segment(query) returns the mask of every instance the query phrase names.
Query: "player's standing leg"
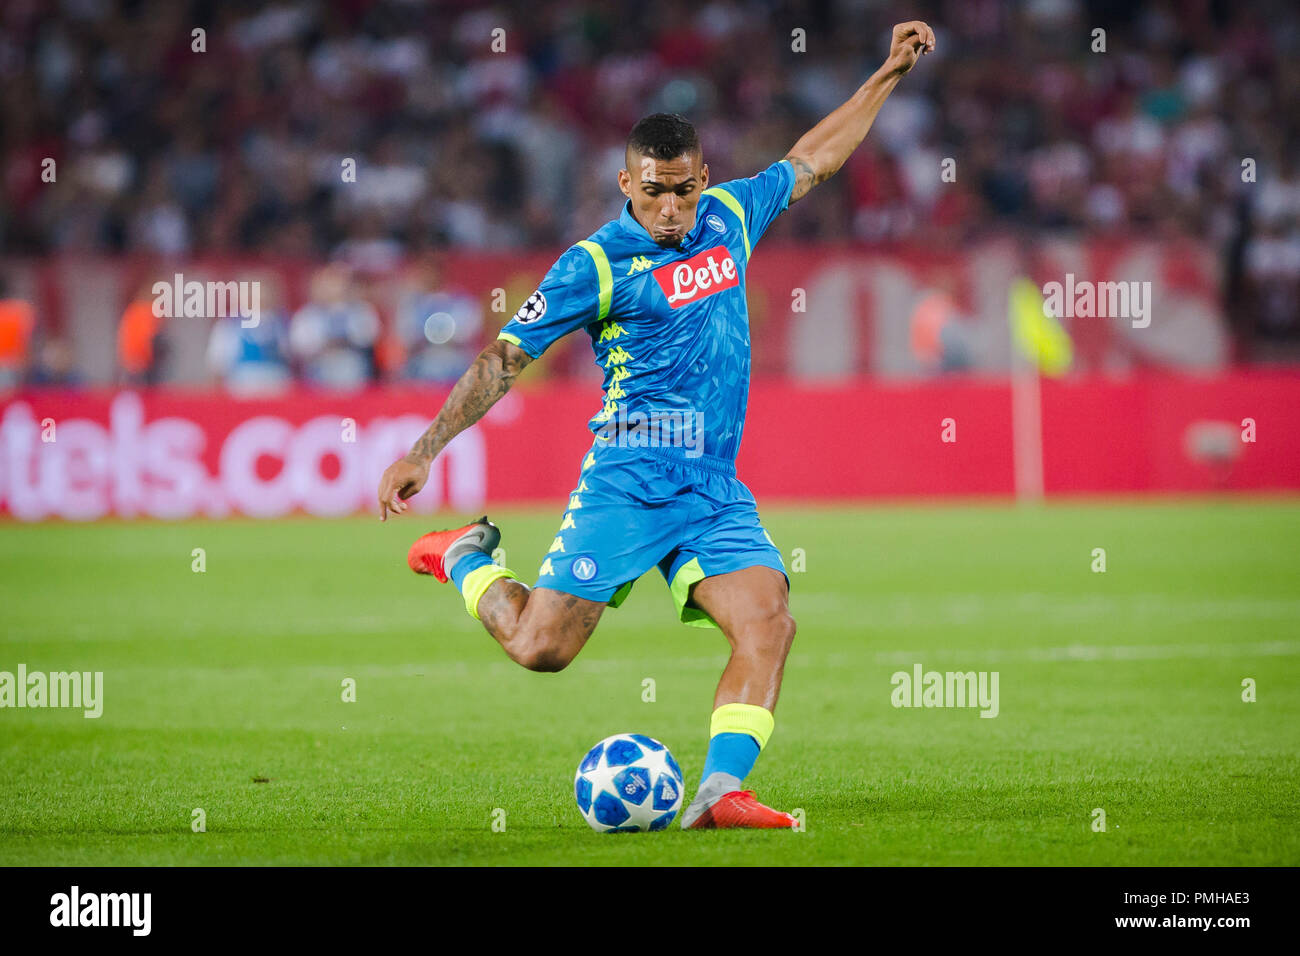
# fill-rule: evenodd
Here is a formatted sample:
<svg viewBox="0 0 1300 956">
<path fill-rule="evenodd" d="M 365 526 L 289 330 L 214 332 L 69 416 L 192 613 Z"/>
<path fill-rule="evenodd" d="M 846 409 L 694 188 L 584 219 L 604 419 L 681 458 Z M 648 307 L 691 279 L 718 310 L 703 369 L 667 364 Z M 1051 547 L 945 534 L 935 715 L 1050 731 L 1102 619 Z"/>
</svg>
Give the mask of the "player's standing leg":
<svg viewBox="0 0 1300 956">
<path fill-rule="evenodd" d="M 691 590 L 692 602 L 715 620 L 733 649 L 715 694 L 709 750 L 697 795 L 681 817 L 683 828 L 731 827 L 790 828 L 795 818 L 758 804 L 751 791 L 741 791 L 742 780 L 749 774 L 774 727 L 774 711 L 781 685 L 785 661 L 797 629 L 788 608 L 788 585 L 783 573 L 768 567 L 753 567 L 701 579 Z"/>
</svg>

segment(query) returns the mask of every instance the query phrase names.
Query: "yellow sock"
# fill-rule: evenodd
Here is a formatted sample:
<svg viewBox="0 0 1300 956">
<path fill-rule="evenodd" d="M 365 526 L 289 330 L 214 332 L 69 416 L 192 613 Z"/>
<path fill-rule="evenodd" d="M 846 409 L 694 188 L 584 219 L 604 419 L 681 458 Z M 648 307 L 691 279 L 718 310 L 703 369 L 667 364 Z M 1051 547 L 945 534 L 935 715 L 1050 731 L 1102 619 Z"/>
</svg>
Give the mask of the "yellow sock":
<svg viewBox="0 0 1300 956">
<path fill-rule="evenodd" d="M 495 564 L 486 564 L 469 572 L 465 577 L 462 584 L 462 591 L 468 613 L 476 620 L 480 620 L 477 610 L 477 605 L 491 584 L 502 577 L 517 580 L 517 576 L 513 571 Z"/>
<path fill-rule="evenodd" d="M 760 750 L 764 748 L 774 729 L 774 717 L 772 712 L 760 706 L 740 703 L 732 703 L 720 706 L 712 714 L 710 730 L 711 738 L 723 733 L 741 733 L 750 735 L 758 742 Z"/>
</svg>

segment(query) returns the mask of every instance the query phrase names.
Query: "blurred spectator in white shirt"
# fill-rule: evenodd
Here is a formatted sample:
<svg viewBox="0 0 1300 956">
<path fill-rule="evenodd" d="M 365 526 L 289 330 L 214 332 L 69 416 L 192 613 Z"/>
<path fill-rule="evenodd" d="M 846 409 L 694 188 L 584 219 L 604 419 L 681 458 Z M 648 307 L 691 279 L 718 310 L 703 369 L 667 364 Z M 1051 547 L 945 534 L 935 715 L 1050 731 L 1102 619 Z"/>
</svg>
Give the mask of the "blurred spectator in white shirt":
<svg viewBox="0 0 1300 956">
<path fill-rule="evenodd" d="M 445 281 L 444 255 L 438 251 L 426 254 L 413 268 L 409 280 L 400 296 L 397 308 L 395 330 L 405 355 L 400 376 L 405 379 L 441 383 L 455 382 L 474 358 L 482 325 L 482 309 L 480 303 L 469 293 Z"/>
<path fill-rule="evenodd" d="M 319 270 L 311 279 L 311 299 L 291 318 L 289 338 L 291 351 L 300 364 L 303 378 L 308 383 L 338 389 L 361 388 L 372 380 L 374 372 L 374 348 L 380 332 L 380 323 L 376 310 L 359 296 L 347 267 L 336 263 Z"/>
<path fill-rule="evenodd" d="M 259 284 L 259 312 L 257 324 L 246 326 L 243 316 L 235 315 L 215 319 L 210 337 L 207 356 L 209 367 L 228 391 L 242 395 L 275 393 L 287 389 L 292 381 L 289 350 L 289 325 L 279 281 L 272 276 L 255 279 Z"/>
</svg>

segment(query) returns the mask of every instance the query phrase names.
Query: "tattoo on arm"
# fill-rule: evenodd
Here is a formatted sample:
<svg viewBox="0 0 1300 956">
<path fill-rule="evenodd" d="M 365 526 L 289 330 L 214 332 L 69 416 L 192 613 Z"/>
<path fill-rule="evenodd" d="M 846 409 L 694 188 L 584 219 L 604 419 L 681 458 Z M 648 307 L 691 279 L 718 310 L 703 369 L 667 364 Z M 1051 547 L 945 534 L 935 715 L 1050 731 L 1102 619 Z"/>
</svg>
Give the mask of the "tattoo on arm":
<svg viewBox="0 0 1300 956">
<path fill-rule="evenodd" d="M 792 203 L 804 197 L 811 189 L 815 185 L 828 177 L 818 177 L 809 163 L 805 159 L 791 155 L 785 157 L 792 165 L 795 175 L 795 180 L 789 201 Z"/>
<path fill-rule="evenodd" d="M 796 142 L 785 158 L 792 164 L 796 175 L 789 202 L 794 202 L 806 195 L 812 187 L 828 180 L 839 170 L 867 135 L 879 110 L 902 76 L 890 69 L 883 68 L 863 83 L 850 99 L 828 115 Z"/>
<path fill-rule="evenodd" d="M 457 382 L 434 421 L 405 457 L 412 462 L 432 461 L 455 436 L 477 422 L 509 389 L 520 371 L 531 361 L 531 357 L 516 345 L 503 340 L 497 340 L 487 346 Z"/>
</svg>

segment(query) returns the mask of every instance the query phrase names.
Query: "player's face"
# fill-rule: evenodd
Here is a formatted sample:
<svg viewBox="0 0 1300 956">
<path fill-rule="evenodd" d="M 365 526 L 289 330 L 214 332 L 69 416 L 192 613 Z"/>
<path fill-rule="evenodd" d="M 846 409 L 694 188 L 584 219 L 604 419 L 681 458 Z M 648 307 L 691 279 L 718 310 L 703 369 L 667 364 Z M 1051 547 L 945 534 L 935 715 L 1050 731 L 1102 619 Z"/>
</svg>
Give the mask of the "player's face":
<svg viewBox="0 0 1300 956">
<path fill-rule="evenodd" d="M 628 151 L 626 168 L 619 173 L 619 184 L 622 191 L 631 201 L 634 216 L 660 246 L 671 247 L 678 245 L 694 226 L 699 198 L 708 183 L 708 168 L 699 153 L 686 154 L 671 160 L 661 160 Z"/>
</svg>

